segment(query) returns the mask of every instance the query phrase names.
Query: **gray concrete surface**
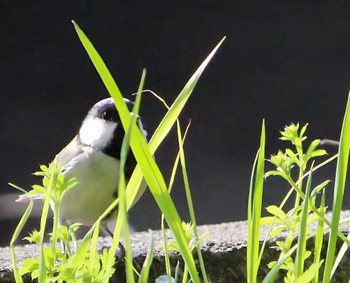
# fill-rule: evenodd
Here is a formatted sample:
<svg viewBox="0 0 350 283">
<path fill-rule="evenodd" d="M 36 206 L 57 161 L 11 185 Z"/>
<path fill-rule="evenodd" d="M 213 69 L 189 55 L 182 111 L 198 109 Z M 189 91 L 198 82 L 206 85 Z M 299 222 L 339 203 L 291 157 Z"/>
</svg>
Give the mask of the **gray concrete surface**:
<svg viewBox="0 0 350 283">
<path fill-rule="evenodd" d="M 209 233 L 209 236 L 203 241 L 201 246 L 208 276 L 214 282 L 246 282 L 246 255 L 247 233 L 247 221 L 240 221 L 238 222 L 225 223 L 214 225 L 209 225 L 199 226 L 199 235 Z M 151 279 L 165 273 L 165 265 L 161 247 L 162 243 L 162 237 L 159 231 L 152 231 L 155 248 L 155 256 L 151 271 Z M 132 247 L 137 262 L 142 263 L 147 253 L 149 234 L 148 232 L 137 232 L 132 235 Z M 0 248 L 0 283 L 11 283 L 11 270 L 10 251 L 7 246 L 6 248 Z M 262 264 L 258 276 L 263 277 L 268 271 L 266 264 L 277 258 L 277 252 L 273 247 L 276 239 L 270 239 L 262 259 Z M 348 251 L 338 268 L 332 282 L 346 282 L 342 280 L 350 279 L 350 255 Z M 27 257 L 38 257 L 38 250 L 36 246 L 32 245 L 16 246 L 17 260 L 19 267 Z M 99 247 L 111 245 L 111 238 L 99 238 Z M 350 224 L 343 224 L 340 229 L 347 235 L 350 230 Z M 350 218 L 350 211 L 343 211 L 341 216 L 342 220 Z M 173 254 L 171 258 L 174 267 L 179 258 L 177 254 Z M 262 227 L 261 232 L 261 240 L 263 240 L 267 227 Z M 123 267 L 121 264 L 118 270 L 122 273 Z M 311 231 L 316 227 L 311 226 Z"/>
</svg>

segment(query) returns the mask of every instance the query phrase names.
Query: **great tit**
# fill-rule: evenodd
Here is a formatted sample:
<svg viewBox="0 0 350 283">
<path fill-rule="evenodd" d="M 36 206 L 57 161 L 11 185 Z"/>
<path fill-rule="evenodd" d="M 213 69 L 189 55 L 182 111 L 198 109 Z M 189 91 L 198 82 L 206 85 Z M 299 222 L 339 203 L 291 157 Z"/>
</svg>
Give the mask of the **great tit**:
<svg viewBox="0 0 350 283">
<path fill-rule="evenodd" d="M 93 225 L 98 218 L 117 197 L 119 177 L 120 153 L 123 140 L 125 133 L 113 99 L 107 98 L 96 103 L 89 111 L 86 117 L 83 121 L 78 133 L 67 146 L 63 148 L 56 158 L 57 162 L 61 163 L 62 172 L 67 180 L 74 177 L 78 183 L 74 187 L 66 192 L 59 207 L 59 223 L 62 225 L 69 225 L 77 222 L 87 226 Z M 136 166 L 136 160 L 131 150 L 129 150 L 125 166 L 125 178 L 127 182 Z M 111 234 L 107 228 L 107 222 L 116 216 L 117 211 L 115 208 L 104 220 L 100 227 L 109 234 Z M 137 117 L 137 125 L 145 138 L 147 134 L 143 127 L 140 117 Z M 143 182 L 136 198 L 137 201 L 145 190 L 146 186 L 145 182 Z M 133 104 L 130 100 L 123 98 L 131 113 Z"/>
</svg>

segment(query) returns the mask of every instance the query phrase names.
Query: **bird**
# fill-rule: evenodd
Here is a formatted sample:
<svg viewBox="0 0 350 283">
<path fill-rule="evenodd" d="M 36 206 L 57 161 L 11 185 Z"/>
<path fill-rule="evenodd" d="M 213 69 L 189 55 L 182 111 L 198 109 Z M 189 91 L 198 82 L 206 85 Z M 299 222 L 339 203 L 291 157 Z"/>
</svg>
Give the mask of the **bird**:
<svg viewBox="0 0 350 283">
<path fill-rule="evenodd" d="M 89 111 L 82 123 L 78 132 L 71 142 L 60 151 L 56 157 L 56 162 L 61 163 L 61 171 L 67 181 L 74 177 L 77 183 L 72 189 L 65 192 L 58 209 L 59 213 L 59 224 L 68 226 L 74 223 L 79 223 L 84 226 L 92 226 L 113 201 L 118 197 L 119 168 L 120 164 L 120 153 L 123 140 L 125 133 L 117 110 L 113 98 L 105 98 L 96 103 Z M 129 149 L 124 168 L 125 180 L 128 181 L 137 163 L 134 154 Z M 101 229 L 111 236 L 112 234 L 107 227 L 107 223 L 111 220 L 116 217 L 117 209 L 113 209 L 101 222 Z M 137 125 L 145 139 L 147 141 L 147 133 L 144 129 L 140 117 L 137 115 Z M 143 182 L 134 201 L 139 199 L 146 189 L 146 183 Z M 125 98 L 123 98 L 132 116 L 133 102 Z"/>
<path fill-rule="evenodd" d="M 120 161 L 120 153 L 123 140 L 125 133 L 113 99 L 108 97 L 98 102 L 92 107 L 83 121 L 78 133 L 73 139 L 57 156 L 57 162 L 61 163 L 63 173 L 67 179 L 76 178 L 77 185 L 65 193 L 59 207 L 60 223 L 67 225 L 78 222 L 86 226 L 90 226 L 94 224 L 98 218 L 118 196 L 119 169 Z M 125 179 L 129 179 L 136 165 L 136 160 L 131 150 L 129 150 L 124 169 Z M 106 227 L 109 220 L 116 216 L 117 210 L 115 209 L 101 222 L 101 227 Z M 137 124 L 141 132 L 146 139 L 147 134 L 143 127 L 140 117 L 137 117 Z M 133 104 L 129 99 L 123 98 L 131 113 Z M 136 201 L 145 189 L 144 183 L 137 194 Z"/>
</svg>

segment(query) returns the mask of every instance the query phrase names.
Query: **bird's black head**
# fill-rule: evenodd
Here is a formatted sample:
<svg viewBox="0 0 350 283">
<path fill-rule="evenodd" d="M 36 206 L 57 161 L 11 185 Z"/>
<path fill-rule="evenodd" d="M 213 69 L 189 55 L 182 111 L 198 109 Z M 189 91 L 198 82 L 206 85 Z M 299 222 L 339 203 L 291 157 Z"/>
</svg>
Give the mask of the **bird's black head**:
<svg viewBox="0 0 350 283">
<path fill-rule="evenodd" d="M 92 117 L 101 119 L 106 121 L 120 123 L 120 119 L 119 115 L 115 106 L 114 100 L 112 98 L 108 98 L 100 101 L 93 106 L 89 112 L 87 116 L 88 117 Z M 129 110 L 130 111 L 132 110 L 133 104 L 134 103 L 127 99 L 124 99 L 125 103 L 126 103 Z"/>
<path fill-rule="evenodd" d="M 78 134 L 77 139 L 80 143 L 101 151 L 107 155 L 119 160 L 121 148 L 125 132 L 121 123 L 120 118 L 115 106 L 114 100 L 111 97 L 100 101 L 93 106 L 88 113 L 88 114 L 83 122 Z M 130 150 L 129 152 L 125 168 L 126 177 L 131 174 L 136 164 L 135 158 Z M 124 98 L 130 112 L 132 110 L 133 104 L 130 100 Z M 143 128 L 139 117 L 137 123 L 142 133 L 146 136 L 146 133 Z"/>
</svg>

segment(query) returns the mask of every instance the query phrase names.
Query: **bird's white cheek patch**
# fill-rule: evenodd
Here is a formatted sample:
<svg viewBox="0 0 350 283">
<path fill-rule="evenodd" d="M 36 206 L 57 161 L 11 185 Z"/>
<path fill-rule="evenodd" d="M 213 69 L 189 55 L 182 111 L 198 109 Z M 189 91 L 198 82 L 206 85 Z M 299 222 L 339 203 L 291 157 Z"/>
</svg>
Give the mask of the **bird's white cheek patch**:
<svg viewBox="0 0 350 283">
<path fill-rule="evenodd" d="M 114 131 L 117 126 L 117 124 L 113 122 L 109 122 L 98 118 L 89 118 L 83 122 L 83 124 L 80 129 L 79 134 L 81 142 L 92 147 L 100 149 L 104 148 L 108 144 L 109 144 L 113 137 Z"/>
</svg>

